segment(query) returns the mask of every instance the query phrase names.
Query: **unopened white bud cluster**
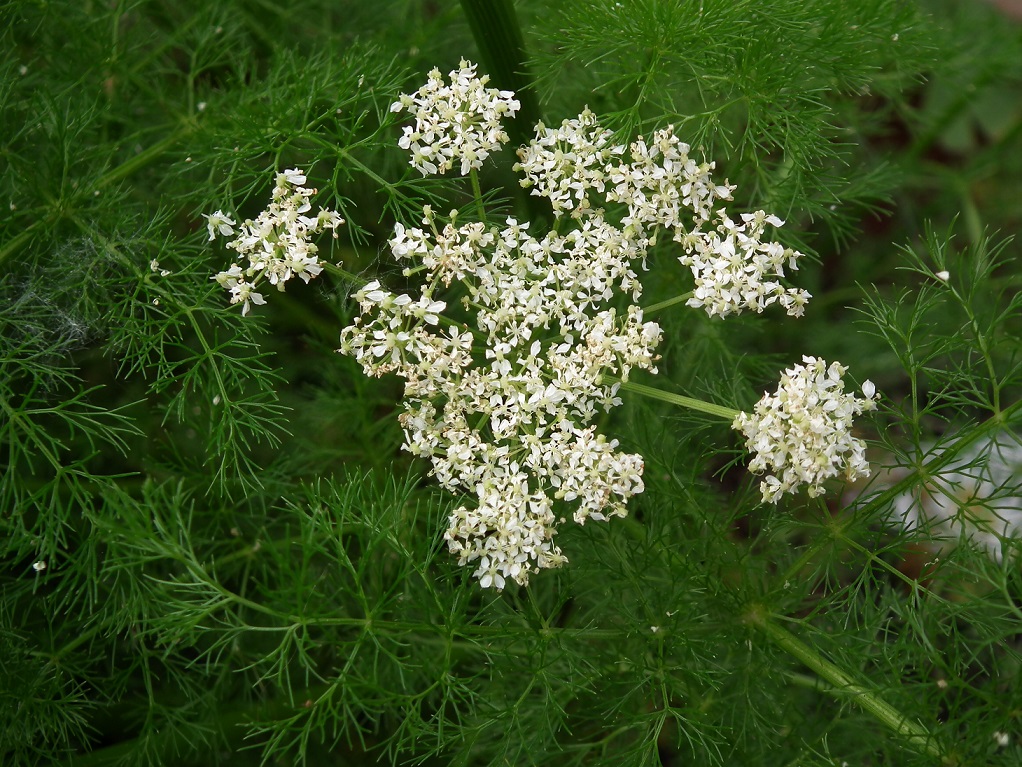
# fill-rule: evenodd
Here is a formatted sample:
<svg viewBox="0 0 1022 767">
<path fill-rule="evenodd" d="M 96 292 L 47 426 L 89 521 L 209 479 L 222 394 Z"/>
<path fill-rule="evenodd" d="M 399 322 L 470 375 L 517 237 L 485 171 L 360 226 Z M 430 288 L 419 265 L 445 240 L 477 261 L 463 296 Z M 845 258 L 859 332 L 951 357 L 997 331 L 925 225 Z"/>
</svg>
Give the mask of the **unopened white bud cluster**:
<svg viewBox="0 0 1022 767">
<path fill-rule="evenodd" d="M 741 412 L 732 425 L 746 436 L 746 447 L 755 455 L 748 468 L 755 473 L 771 472 L 760 485 L 764 501 L 776 503 L 785 492 L 792 493 L 802 484 L 808 485 L 808 494 L 814 498 L 823 492 L 822 483 L 841 474 L 848 480 L 869 476 L 870 468 L 865 459 L 865 443 L 852 435 L 852 417 L 875 407 L 876 391 L 870 380 L 863 383 L 864 400 L 844 391 L 843 376 L 847 369 L 835 361 L 829 365 L 822 359 L 804 355 L 803 363 L 786 370 L 775 393 L 764 395 L 751 414 Z"/>
<path fill-rule="evenodd" d="M 265 305 L 265 298 L 255 289 L 263 279 L 283 292 L 286 282 L 296 276 L 307 283 L 324 269 L 317 256 L 318 248 L 309 238 L 327 229 L 335 230 L 345 222 L 336 211 L 322 209 L 314 216 L 306 215 L 313 209 L 310 200 L 317 190 L 302 187 L 308 179 L 299 169 L 290 169 L 277 174 L 270 204 L 255 220 L 247 220 L 238 225 L 221 210 L 206 216 L 210 241 L 218 235 L 226 237 L 235 234 L 234 226 L 238 226 L 239 232 L 227 245 L 247 261 L 245 267 L 233 262 L 230 268 L 211 277 L 231 293 L 231 303 L 243 303 L 242 314 L 246 316 L 252 304 Z"/>
<path fill-rule="evenodd" d="M 393 113 L 408 109 L 415 116 L 415 126 L 405 126 L 398 146 L 412 152 L 410 163 L 423 174 L 444 174 L 460 161 L 460 173 L 465 176 L 473 169 L 478 169 L 490 154 L 509 140 L 501 125 L 502 117 L 512 117 L 520 108 L 520 102 L 514 99 L 513 92 L 487 88 L 488 76 L 477 77 L 475 64 L 462 60 L 459 69 L 450 72 L 450 85 L 446 83 L 438 69 L 431 70 L 425 85 L 412 95 L 403 94 L 390 108 Z"/>
<path fill-rule="evenodd" d="M 760 312 L 776 301 L 792 316 L 801 316 L 811 295 L 804 290 L 784 287 L 776 278 L 784 277 L 784 268 L 795 272 L 801 253 L 764 239 L 765 224 L 780 228 L 784 221 L 762 211 L 740 215 L 742 223 L 736 225 L 720 202 L 731 199 L 735 187 L 712 180 L 713 163 L 697 163 L 690 155 L 690 147 L 675 135 L 673 125 L 655 132 L 649 142 L 640 137 L 628 148 L 612 143 L 612 134 L 599 126 L 594 115 L 587 109 L 575 120 L 565 120 L 558 129 L 537 125 L 537 138 L 519 152 L 520 161 L 515 167 L 526 175 L 521 185 L 532 188 L 532 194 L 549 199 L 557 216 L 567 213 L 577 218 L 593 211 L 602 216 L 601 202 L 592 196 L 600 192 L 604 201 L 622 203 L 627 209 L 621 221 L 624 233 L 643 249 L 656 243 L 660 230 L 667 230 L 684 251 L 679 262 L 690 268 L 697 286 L 687 305 L 705 310 L 710 316 L 727 316 L 747 309 Z"/>
<path fill-rule="evenodd" d="M 426 284 L 460 282 L 468 305 L 477 310 L 474 332 L 440 318 L 447 305 L 433 299 L 428 288 L 418 298 L 386 292 L 374 281 L 355 293 L 362 315 L 341 333 L 341 351 L 356 358 L 371 377 L 393 372 L 406 379 L 403 424 L 406 450 L 431 460 L 432 472 L 447 489 L 476 496 L 474 506 L 454 510 L 445 538 L 461 564 L 474 563 L 481 586 L 502 588 L 508 579 L 524 584 L 537 569 L 559 566 L 567 559 L 553 542 L 557 521 L 555 503 L 572 509 L 575 523 L 624 515 L 627 499 L 643 490 L 641 456 L 617 451 L 618 443 L 596 434 L 590 420 L 619 403 L 616 384 L 603 383 L 604 373 L 626 379 L 633 367 L 654 371 L 655 349 L 661 338 L 660 326 L 643 320 L 641 309 L 632 304 L 622 315 L 608 304 L 623 292 L 636 300 L 642 292 L 630 261 L 637 254 L 618 229 L 595 217 L 575 231 L 536 238 L 512 217 L 500 228 L 474 223 L 458 225 L 456 211 L 441 230 L 430 208 L 425 208 L 422 228 L 396 227 L 390 246 L 394 255 L 426 269 Z"/>
</svg>

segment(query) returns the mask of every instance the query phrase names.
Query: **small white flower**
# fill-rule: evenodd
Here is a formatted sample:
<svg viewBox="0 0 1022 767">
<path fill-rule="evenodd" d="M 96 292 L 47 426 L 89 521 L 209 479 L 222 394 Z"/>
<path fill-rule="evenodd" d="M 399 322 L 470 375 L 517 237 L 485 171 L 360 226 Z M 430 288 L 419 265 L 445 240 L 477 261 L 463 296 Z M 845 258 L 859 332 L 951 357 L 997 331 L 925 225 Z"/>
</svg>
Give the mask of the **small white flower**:
<svg viewBox="0 0 1022 767">
<path fill-rule="evenodd" d="M 242 316 L 246 316 L 249 312 L 252 304 L 259 305 L 265 305 L 265 298 L 259 293 L 254 291 L 252 285 L 242 280 L 229 288 L 231 295 L 230 301 L 232 304 L 239 303 L 243 303 Z"/>
<path fill-rule="evenodd" d="M 936 272 L 934 276 L 938 279 L 944 282 L 948 281 L 950 277 L 950 273 L 945 270 L 941 270 L 943 271 Z"/>
<path fill-rule="evenodd" d="M 305 184 L 307 180 L 306 176 L 300 169 L 286 169 L 283 173 L 278 175 L 277 182 L 278 188 L 282 188 L 286 191 L 287 185 L 297 187 Z"/>
<path fill-rule="evenodd" d="M 45 560 L 40 560 L 33 563 L 32 568 L 37 572 L 41 572 L 47 569 L 48 565 Z"/>
<path fill-rule="evenodd" d="M 209 215 L 203 214 L 203 217 L 207 219 L 207 227 L 209 235 L 209 241 L 214 240 L 217 235 L 226 236 L 233 235 L 235 222 L 220 209 L 213 214 Z"/>
<path fill-rule="evenodd" d="M 152 259 L 150 263 L 150 270 L 154 273 L 159 273 L 160 277 L 165 277 L 171 275 L 171 271 L 166 269 L 162 269 L 157 259 Z"/>
</svg>

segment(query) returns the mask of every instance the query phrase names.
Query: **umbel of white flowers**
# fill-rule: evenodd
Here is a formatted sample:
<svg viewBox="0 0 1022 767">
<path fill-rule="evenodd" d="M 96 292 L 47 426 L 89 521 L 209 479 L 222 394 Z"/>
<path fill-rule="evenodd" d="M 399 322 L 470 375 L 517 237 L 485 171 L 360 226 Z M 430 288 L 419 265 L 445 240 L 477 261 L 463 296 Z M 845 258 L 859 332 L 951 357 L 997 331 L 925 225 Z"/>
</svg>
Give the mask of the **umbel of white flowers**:
<svg viewBox="0 0 1022 767">
<path fill-rule="evenodd" d="M 285 288 L 286 282 L 296 276 L 306 282 L 320 274 L 323 268 L 317 256 L 318 248 L 309 237 L 329 228 L 334 231 L 345 222 L 336 211 L 321 209 L 315 217 L 306 215 L 312 208 L 310 200 L 316 190 L 303 187 L 308 178 L 299 169 L 290 169 L 277 174 L 270 204 L 255 220 L 247 220 L 238 226 L 240 232 L 227 245 L 247 261 L 244 267 L 236 263 L 212 278 L 230 292 L 232 304 L 243 303 L 242 314 L 246 315 L 252 305 L 265 305 L 265 298 L 255 290 L 263 278 L 282 292 Z M 218 235 L 227 237 L 234 234 L 235 221 L 219 210 L 206 216 L 210 242 Z"/>
<path fill-rule="evenodd" d="M 535 141 L 518 151 L 520 161 L 515 167 L 526 175 L 520 183 L 535 195 L 548 198 L 557 217 L 566 213 L 579 220 L 602 216 L 601 201 L 623 203 L 628 209 L 621 221 L 624 234 L 641 251 L 656 243 L 660 230 L 667 231 L 683 249 L 678 261 L 691 269 L 696 287 L 687 305 L 705 310 L 710 316 L 726 316 L 748 310 L 760 312 L 777 301 L 791 316 L 800 317 L 811 295 L 805 290 L 784 287 L 777 279 L 785 276 L 784 267 L 796 272 L 802 254 L 774 242 L 763 242 L 766 224 L 779 228 L 785 222 L 762 211 L 739 216 L 741 224 L 735 223 L 718 203 L 731 199 L 734 186 L 714 182 L 711 176 L 715 163 L 698 163 L 689 155 L 690 147 L 678 139 L 672 126 L 656 131 L 648 144 L 641 136 L 631 144 L 626 156 L 625 146 L 611 144 L 612 133 L 600 127 L 595 116 L 587 109 L 576 119 L 563 121 L 558 129 L 539 124 Z"/>
<path fill-rule="evenodd" d="M 556 216 L 574 221 L 567 231 L 534 236 L 527 225 L 509 217 L 502 225 L 460 221 L 457 210 L 440 220 L 427 205 L 419 226 L 396 225 L 389 246 L 394 258 L 411 262 L 406 275 L 423 273 L 423 289 L 395 295 L 375 280 L 355 292 L 361 315 L 342 331 L 340 352 L 354 357 L 370 377 L 393 373 L 405 378 L 402 424 L 405 450 L 429 460 L 440 485 L 473 499 L 451 513 L 445 539 L 461 565 L 472 564 L 481 586 L 502 589 L 509 579 L 525 585 L 531 574 L 568 561 L 553 539 L 568 513 L 577 524 L 625 515 L 628 499 L 643 491 L 643 457 L 618 450 L 618 442 L 596 433 L 595 417 L 619 404 L 618 389 L 634 368 L 654 373 L 661 328 L 643 317 L 637 268 L 644 265 L 649 249 L 664 233 L 679 245 L 697 284 L 688 305 L 722 317 L 779 303 L 791 317 L 802 315 L 809 293 L 780 284 L 785 268 L 795 272 L 800 253 L 763 239 L 767 226 L 780 227 L 783 221 L 762 211 L 730 217 L 721 203 L 731 199 L 733 187 L 712 180 L 713 163 L 697 163 L 671 127 L 655 132 L 648 143 L 640 137 L 625 150 L 588 110 L 554 129 L 538 124 L 535 140 L 518 151 L 524 186 L 550 201 Z M 844 472 L 849 478 L 867 473 L 862 443 L 850 436 L 850 416 L 873 406 L 843 394 L 841 365 L 803 381 L 802 367 L 789 371 L 775 400 L 764 397 L 754 414 L 736 419 L 756 454 L 753 470 L 771 470 L 763 497 L 771 502 L 805 482 L 815 495 L 826 478 Z M 394 103 L 392 111 L 412 110 L 416 125 L 405 128 L 399 144 L 412 152 L 411 164 L 426 175 L 458 168 L 463 176 L 477 171 L 485 157 L 508 140 L 499 122 L 519 110 L 513 93 L 489 88 L 465 60 L 446 83 L 435 69 L 423 89 Z M 297 188 L 289 216 L 273 208 L 232 244 L 241 253 L 256 252 L 246 273 L 235 266 L 215 277 L 232 291 L 232 302 L 260 303 L 244 278 L 259 274 L 281 281 L 280 232 L 291 232 L 288 243 L 341 221 L 327 210 L 293 231 L 284 222 L 309 209 L 308 190 Z M 463 306 L 475 311 L 474 328 L 443 316 L 448 304 L 433 293 L 455 283 Z M 233 223 L 219 212 L 208 217 L 210 234 L 233 234 Z M 291 260 L 288 276 L 314 277 L 317 262 Z M 299 171 L 287 171 L 277 185 L 305 183 Z M 625 212 L 610 219 L 603 208 L 609 202 Z"/>
<path fill-rule="evenodd" d="M 740 413 L 732 426 L 745 435 L 747 448 L 755 454 L 748 468 L 755 473 L 771 472 L 760 485 L 764 501 L 777 502 L 785 492 L 793 493 L 803 484 L 808 485 L 808 495 L 815 497 L 823 493 L 823 482 L 840 474 L 850 481 L 871 474 L 865 456 L 865 443 L 852 435 L 852 418 L 864 411 L 875 409 L 876 390 L 871 381 L 864 381 L 862 388 L 865 400 L 844 391 L 843 377 L 847 368 L 836 362 L 829 365 L 822 359 L 804 355 L 803 364 L 785 370 L 775 394 L 764 394 L 751 414 Z"/>
<path fill-rule="evenodd" d="M 415 116 L 415 125 L 404 127 L 399 147 L 412 151 L 411 164 L 424 175 L 443 174 L 454 167 L 455 162 L 460 162 L 460 173 L 465 176 L 472 169 L 481 168 L 484 160 L 508 141 L 508 136 L 502 127 L 501 118 L 513 116 L 520 108 L 520 102 L 514 99 L 514 92 L 485 88 L 489 76 L 477 77 L 475 64 L 462 60 L 459 69 L 450 73 L 450 84 L 445 83 L 439 69 L 434 69 L 429 73 L 427 83 L 414 94 L 401 96 L 391 107 L 392 112 L 408 110 Z"/>
<path fill-rule="evenodd" d="M 457 211 L 442 225 L 429 207 L 424 209 L 421 228 L 397 224 L 389 247 L 396 258 L 413 262 L 407 273 L 424 271 L 421 295 L 392 294 L 375 281 L 356 292 L 362 313 L 342 334 L 341 351 L 359 360 L 368 375 L 398 374 L 406 379 L 403 423 L 406 449 L 431 461 L 432 471 L 444 487 L 476 497 L 474 504 L 453 511 L 445 538 L 461 564 L 474 563 L 481 586 L 502 588 L 508 578 L 525 584 L 531 572 L 567 561 L 553 540 L 559 507 L 571 509 L 576 523 L 626 514 L 626 500 L 643 489 L 641 456 L 624 453 L 594 430 L 594 416 L 619 404 L 617 385 L 605 383 L 609 374 L 626 381 L 632 368 L 654 371 L 660 327 L 644 319 L 638 303 L 643 288 L 635 272 L 662 231 L 679 243 L 697 284 L 689 305 L 723 316 L 780 303 L 792 317 L 801 315 L 809 293 L 780 285 L 785 267 L 795 271 L 800 254 L 763 238 L 766 227 L 784 223 L 761 211 L 731 219 L 720 203 L 731 198 L 733 187 L 712 181 L 713 163 L 697 163 L 670 127 L 654 133 L 650 143 L 640 138 L 626 151 L 588 110 L 551 130 L 539 124 L 535 141 L 519 151 L 522 184 L 550 201 L 556 216 L 569 215 L 576 223 L 567 233 L 533 237 L 526 225 L 509 218 L 502 227 L 473 222 L 459 224 Z M 435 69 L 423 89 L 394 103 L 392 111 L 413 110 L 416 124 L 405 128 L 400 145 L 412 152 L 410 163 L 422 172 L 442 173 L 459 165 L 463 176 L 479 168 L 483 157 L 507 140 L 499 121 L 518 109 L 511 93 L 488 89 L 464 60 L 447 85 Z M 441 321 L 447 305 L 432 295 L 437 286 L 460 283 L 466 305 L 476 310 L 474 331 Z M 626 211 L 616 225 L 604 214 L 605 204 L 620 203 Z M 626 311 L 614 310 L 613 302 L 623 294 L 631 302 Z"/>
<path fill-rule="evenodd" d="M 655 350 L 662 333 L 634 304 L 622 315 L 607 304 L 620 291 L 638 299 L 641 289 L 630 261 L 637 255 L 607 222 L 592 222 L 563 236 L 551 233 L 537 240 L 512 218 L 501 228 L 471 222 L 457 227 L 456 217 L 440 231 L 429 208 L 424 211 L 424 229 L 398 227 L 389 245 L 394 255 L 426 267 L 426 285 L 459 280 L 477 311 L 474 331 L 440 321 L 447 304 L 434 298 L 428 286 L 418 297 L 392 294 L 373 281 L 355 293 L 362 315 L 341 333 L 341 351 L 359 360 L 368 376 L 396 373 L 406 379 L 402 424 L 406 450 L 431 460 L 433 473 L 445 488 L 475 497 L 475 503 L 453 511 L 445 539 L 461 564 L 474 563 L 481 585 L 502 588 L 508 578 L 524 584 L 532 571 L 561 564 L 567 559 L 553 542 L 556 524 L 555 501 L 571 509 L 575 523 L 624 515 L 626 500 L 643 489 L 641 456 L 617 451 L 618 443 L 595 433 L 593 417 L 619 403 L 616 384 L 603 383 L 605 373 L 626 379 L 633 367 L 654 371 Z"/>
</svg>

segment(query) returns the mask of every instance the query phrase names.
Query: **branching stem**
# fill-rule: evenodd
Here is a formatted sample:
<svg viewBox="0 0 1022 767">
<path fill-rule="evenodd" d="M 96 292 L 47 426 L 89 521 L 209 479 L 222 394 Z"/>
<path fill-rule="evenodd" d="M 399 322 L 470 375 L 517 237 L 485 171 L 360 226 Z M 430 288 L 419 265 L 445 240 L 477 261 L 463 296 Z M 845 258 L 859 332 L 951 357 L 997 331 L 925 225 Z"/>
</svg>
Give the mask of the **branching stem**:
<svg viewBox="0 0 1022 767">
<path fill-rule="evenodd" d="M 659 389 L 628 381 L 624 381 L 608 376 L 602 376 L 602 383 L 620 383 L 621 390 L 628 391 L 647 397 L 683 407 L 732 421 L 739 415 L 740 411 L 720 405 L 693 398 L 664 391 Z"/>
<path fill-rule="evenodd" d="M 943 751 L 930 731 L 920 723 L 911 720 L 904 714 L 873 691 L 827 659 L 823 655 L 777 623 L 773 618 L 754 608 L 747 615 L 749 622 L 758 629 L 775 645 L 798 660 L 832 686 L 831 693 L 838 697 L 848 697 L 861 708 L 904 739 L 911 748 L 926 755 L 941 759 L 941 763 L 947 763 Z"/>
<path fill-rule="evenodd" d="M 692 290 L 688 292 L 674 297 L 651 305 L 643 308 L 643 316 L 648 317 L 662 310 L 687 301 L 695 294 Z"/>
</svg>

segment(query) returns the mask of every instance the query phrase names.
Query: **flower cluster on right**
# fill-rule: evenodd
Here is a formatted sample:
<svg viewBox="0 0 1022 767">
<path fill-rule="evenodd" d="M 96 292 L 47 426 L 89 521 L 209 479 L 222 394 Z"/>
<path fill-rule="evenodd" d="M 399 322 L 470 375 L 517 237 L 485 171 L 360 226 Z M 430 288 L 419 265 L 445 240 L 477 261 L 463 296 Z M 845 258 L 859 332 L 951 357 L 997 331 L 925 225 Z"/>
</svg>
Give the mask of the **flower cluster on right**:
<svg viewBox="0 0 1022 767">
<path fill-rule="evenodd" d="M 865 443 L 852 435 L 852 417 L 874 408 L 877 394 L 870 380 L 863 383 L 864 400 L 845 392 L 843 380 L 846 368 L 836 362 L 829 364 L 818 358 L 803 356 L 803 363 L 786 370 L 775 393 L 765 395 L 757 404 L 752 414 L 740 413 L 732 427 L 746 435 L 746 447 L 756 455 L 748 467 L 755 473 L 772 471 L 760 485 L 764 501 L 777 502 L 785 492 L 792 493 L 805 483 L 812 498 L 821 495 L 823 481 L 842 474 L 849 481 L 869 475 L 870 470 L 865 458 Z"/>
</svg>

